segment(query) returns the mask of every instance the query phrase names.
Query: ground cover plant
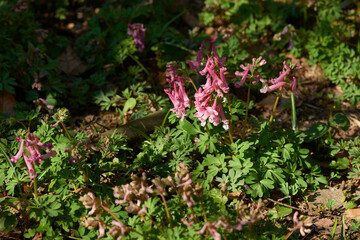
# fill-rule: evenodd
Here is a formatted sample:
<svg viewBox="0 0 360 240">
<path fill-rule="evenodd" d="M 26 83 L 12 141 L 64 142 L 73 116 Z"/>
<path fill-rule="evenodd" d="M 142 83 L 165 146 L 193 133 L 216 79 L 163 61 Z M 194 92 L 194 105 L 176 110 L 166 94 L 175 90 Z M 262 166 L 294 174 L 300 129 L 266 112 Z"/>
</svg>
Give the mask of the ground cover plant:
<svg viewBox="0 0 360 240">
<path fill-rule="evenodd" d="M 1 35 L 0 122 L 0 234 L 3 239 L 359 239 L 359 205 L 360 146 L 359 131 L 360 25 L 360 5 L 355 1 L 281 1 L 269 0 L 141 1 L 97 1 L 77 0 L 69 1 L 9 0 L 0 2 Z"/>
</svg>

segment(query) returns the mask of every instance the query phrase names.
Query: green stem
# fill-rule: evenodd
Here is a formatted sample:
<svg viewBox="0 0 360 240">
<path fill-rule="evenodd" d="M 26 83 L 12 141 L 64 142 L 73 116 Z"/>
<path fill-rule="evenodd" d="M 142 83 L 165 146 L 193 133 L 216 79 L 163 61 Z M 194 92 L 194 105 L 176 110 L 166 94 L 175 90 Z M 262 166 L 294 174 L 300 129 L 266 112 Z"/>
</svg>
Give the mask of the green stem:
<svg viewBox="0 0 360 240">
<path fill-rule="evenodd" d="M 198 90 L 194 82 L 189 75 L 188 77 L 194 88 L 197 93 Z"/>
<path fill-rule="evenodd" d="M 162 199 L 164 204 L 167 217 L 171 227 L 172 229 L 172 221 L 171 216 L 168 209 L 167 203 L 163 194 L 160 194 L 160 195 Z"/>
<path fill-rule="evenodd" d="M 164 236 L 166 240 L 167 238 L 168 240 L 168 237 L 165 233 L 157 224 L 149 215 L 145 213 L 145 214 L 150 220 L 158 229 Z"/>
<path fill-rule="evenodd" d="M 293 234 L 294 230 L 292 230 L 282 239 L 285 240 L 286 240 Z"/>
<path fill-rule="evenodd" d="M 132 58 L 143 70 L 149 77 L 153 82 L 153 79 L 150 73 L 140 61 L 132 55 L 130 54 L 129 53 L 130 58 Z"/>
<path fill-rule="evenodd" d="M 234 143 L 233 138 L 232 132 L 233 130 L 233 119 L 231 105 L 230 100 L 228 92 L 226 97 L 227 99 L 228 106 L 230 117 L 230 123 L 228 131 L 231 144 Z"/>
<path fill-rule="evenodd" d="M 246 109 L 244 122 L 242 132 L 242 139 L 244 142 L 245 138 L 246 128 L 248 115 L 248 111 L 249 107 L 250 99 L 251 81 L 251 77 L 250 80 L 248 87 L 247 98 Z"/>
<path fill-rule="evenodd" d="M 169 109 L 164 118 L 161 126 L 162 126 L 163 129 L 164 127 L 166 122 L 171 111 L 171 109 Z"/>
<path fill-rule="evenodd" d="M 292 113 L 291 117 L 292 115 L 292 130 L 295 131 L 296 129 L 296 124 L 297 126 L 296 121 L 297 121 L 296 114 L 296 110 L 295 99 L 294 94 L 295 93 L 291 92 L 291 101 Z"/>
<path fill-rule="evenodd" d="M 35 199 L 38 198 L 37 185 L 37 180 L 36 176 L 33 180 L 34 188 L 34 197 Z"/>
<path fill-rule="evenodd" d="M 84 169 L 83 168 L 82 163 L 82 159 L 79 159 L 78 162 L 79 170 L 83 172 L 83 178 L 84 182 L 87 182 L 88 180 L 87 175 Z"/>
<path fill-rule="evenodd" d="M 274 116 L 279 100 L 281 96 L 281 93 L 283 88 L 281 85 L 279 92 L 280 92 L 277 96 L 272 112 L 269 122 L 269 125 L 270 127 L 273 120 Z"/>
<path fill-rule="evenodd" d="M 207 217 L 206 213 L 202 199 L 200 201 L 203 213 L 204 217 L 204 222 L 207 222 Z"/>
<path fill-rule="evenodd" d="M 67 130 L 67 129 L 63 122 L 60 121 L 60 123 L 65 131 L 70 141 L 72 139 L 68 131 Z"/>
</svg>

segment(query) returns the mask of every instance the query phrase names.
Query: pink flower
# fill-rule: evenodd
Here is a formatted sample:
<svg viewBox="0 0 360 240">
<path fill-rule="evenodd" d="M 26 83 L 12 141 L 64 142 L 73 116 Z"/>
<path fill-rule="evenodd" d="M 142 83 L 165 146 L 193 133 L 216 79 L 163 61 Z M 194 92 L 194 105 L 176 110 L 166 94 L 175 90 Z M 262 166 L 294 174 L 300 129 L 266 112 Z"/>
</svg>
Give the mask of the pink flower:
<svg viewBox="0 0 360 240">
<path fill-rule="evenodd" d="M 27 135 L 27 139 L 26 140 L 22 139 L 18 136 L 16 137 L 16 141 L 20 142 L 20 147 L 18 153 L 14 156 L 12 156 L 10 160 L 15 163 L 23 156 L 25 162 L 28 169 L 28 172 L 31 180 L 37 176 L 34 169 L 34 164 L 38 163 L 39 164 L 42 160 L 47 159 L 47 158 L 56 156 L 56 151 L 52 150 L 53 147 L 51 143 L 49 143 L 45 144 L 39 141 L 39 139 L 36 135 L 32 133 L 28 133 Z M 50 150 L 46 153 L 41 155 L 40 150 Z M 24 144 L 26 145 L 26 149 L 24 149 Z"/>
<path fill-rule="evenodd" d="M 251 69 L 252 67 L 253 69 L 252 75 L 253 74 L 257 76 L 255 78 L 256 80 L 250 83 L 254 84 L 258 83 L 259 80 L 263 82 L 267 80 L 265 80 L 263 79 L 260 74 L 256 74 L 258 68 L 266 64 L 266 60 L 262 58 L 262 56 L 258 57 L 260 58 L 253 58 L 252 60 L 252 64 L 248 64 L 247 66 L 241 65 L 240 66 L 244 71 L 241 72 L 237 71 L 236 70 L 235 75 L 239 77 L 239 76 L 242 77 L 240 81 L 235 83 L 235 87 L 238 88 L 244 84 L 246 80 Z"/>
<path fill-rule="evenodd" d="M 252 65 L 249 64 L 245 67 L 242 63 L 242 65 L 239 66 L 245 71 L 241 72 L 237 71 L 236 70 L 235 75 L 239 77 L 239 76 L 242 77 L 240 82 L 236 82 L 235 85 L 236 88 L 238 88 L 242 86 L 245 82 L 247 77 L 250 70 L 250 66 Z"/>
<path fill-rule="evenodd" d="M 185 108 L 189 106 L 190 106 L 190 101 L 185 91 L 182 81 L 177 81 L 172 84 L 174 84 L 174 88 L 173 90 L 169 89 L 164 90 L 169 97 L 172 102 L 174 106 L 174 108 L 170 110 L 174 112 L 175 112 L 177 117 L 181 119 L 182 122 L 187 113 Z"/>
<path fill-rule="evenodd" d="M 274 79 L 272 79 L 269 81 L 271 85 L 269 87 L 266 83 L 266 81 L 261 81 L 266 84 L 265 85 L 260 91 L 262 93 L 270 92 L 280 88 L 283 87 L 282 90 L 284 93 L 285 89 L 286 84 L 290 83 L 291 89 L 295 94 L 299 93 L 300 92 L 296 89 L 297 81 L 296 77 L 294 75 L 294 70 L 303 68 L 300 66 L 292 65 L 288 66 L 284 60 L 283 65 L 284 65 L 283 69 L 278 78 Z"/>
<path fill-rule="evenodd" d="M 136 23 L 132 24 L 128 24 L 128 34 L 132 36 L 134 40 L 134 44 L 136 47 L 140 52 L 143 51 L 145 47 L 144 42 L 145 34 L 146 30 L 141 23 Z"/>
</svg>

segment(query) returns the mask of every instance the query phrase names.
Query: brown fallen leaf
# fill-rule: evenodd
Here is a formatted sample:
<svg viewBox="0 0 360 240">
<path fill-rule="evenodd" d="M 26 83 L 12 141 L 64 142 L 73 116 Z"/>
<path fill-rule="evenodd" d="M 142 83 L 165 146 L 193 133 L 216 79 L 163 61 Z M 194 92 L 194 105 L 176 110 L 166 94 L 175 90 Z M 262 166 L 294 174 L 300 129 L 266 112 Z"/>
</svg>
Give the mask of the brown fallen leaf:
<svg viewBox="0 0 360 240">
<path fill-rule="evenodd" d="M 87 67 L 85 63 L 76 55 L 73 49 L 69 46 L 64 53 L 61 54 L 58 58 L 60 67 L 63 72 L 69 75 L 76 76 L 80 75 L 86 71 Z"/>
<path fill-rule="evenodd" d="M 352 209 L 347 209 L 344 213 L 344 214 L 347 218 L 354 219 L 356 217 L 358 219 L 360 219 L 360 208 L 356 208 Z"/>
<path fill-rule="evenodd" d="M 3 90 L 3 91 L 0 92 L 0 112 L 13 113 L 13 108 L 16 104 L 16 102 L 15 95 Z"/>
</svg>

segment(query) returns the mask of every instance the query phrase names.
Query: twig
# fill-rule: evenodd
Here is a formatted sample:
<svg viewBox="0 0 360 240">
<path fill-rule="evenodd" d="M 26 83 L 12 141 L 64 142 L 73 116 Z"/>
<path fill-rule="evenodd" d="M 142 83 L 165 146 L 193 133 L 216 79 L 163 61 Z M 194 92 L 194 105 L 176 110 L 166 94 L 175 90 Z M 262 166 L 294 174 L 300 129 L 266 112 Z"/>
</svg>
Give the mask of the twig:
<svg viewBox="0 0 360 240">
<path fill-rule="evenodd" d="M 270 198 L 268 198 L 266 199 L 274 203 L 285 206 L 286 207 L 288 207 L 298 211 L 302 212 L 304 211 L 299 208 L 295 207 L 294 207 L 290 205 L 283 203 L 277 201 Z"/>
</svg>

